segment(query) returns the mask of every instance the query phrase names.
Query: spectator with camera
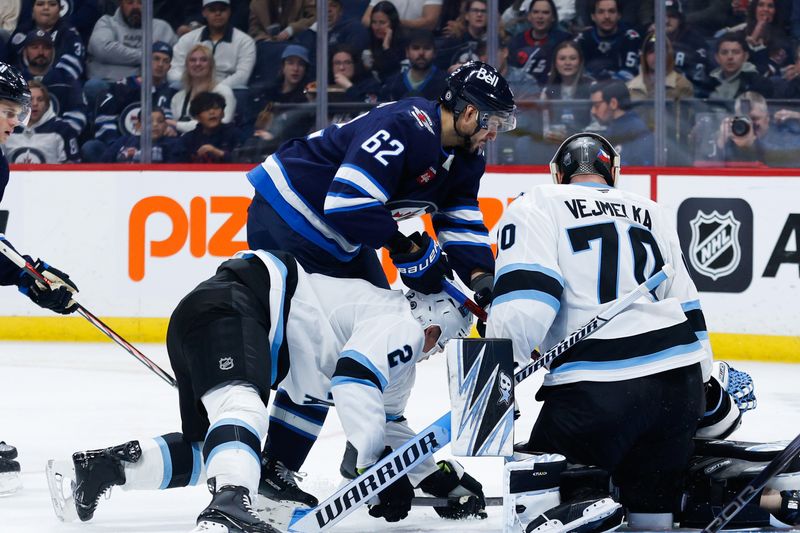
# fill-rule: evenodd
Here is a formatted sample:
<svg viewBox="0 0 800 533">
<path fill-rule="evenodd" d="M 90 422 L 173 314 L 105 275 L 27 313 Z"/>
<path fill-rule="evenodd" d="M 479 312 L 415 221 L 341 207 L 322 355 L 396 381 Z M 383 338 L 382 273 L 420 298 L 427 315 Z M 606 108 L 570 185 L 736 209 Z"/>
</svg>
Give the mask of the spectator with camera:
<svg viewBox="0 0 800 533">
<path fill-rule="evenodd" d="M 202 44 L 212 51 L 214 62 L 213 74 L 216 82 L 234 89 L 247 90 L 249 79 L 254 67 L 256 58 L 255 43 L 249 35 L 233 26 L 230 21 L 231 14 L 230 0 L 203 0 L 202 15 L 206 21 L 206 25 L 191 31 L 182 36 L 174 46 L 173 65 L 168 74 L 169 83 L 176 84 L 182 81 L 187 57 L 197 44 Z"/>
<path fill-rule="evenodd" d="M 771 121 L 766 99 L 760 94 L 752 91 L 744 93 L 737 97 L 734 103 L 734 115 L 723 119 L 717 137 L 718 159 L 725 162 L 761 163 L 775 167 L 797 167 L 800 163 L 796 157 L 797 150 L 800 149 L 800 138 L 796 122 L 793 129 L 788 127 L 788 121 L 797 121 L 800 114 L 783 109 L 776 114 L 776 120 L 779 124 L 779 129 L 771 127 Z"/>
<path fill-rule="evenodd" d="M 626 166 L 652 166 L 655 153 L 653 133 L 648 129 L 645 123 L 631 107 L 630 93 L 625 83 L 620 80 L 606 80 L 592 86 L 590 98 L 592 106 L 591 111 L 593 118 L 606 128 L 603 134 L 615 148 L 620 155 L 622 164 Z"/>
<path fill-rule="evenodd" d="M 250 5 L 249 28 L 248 34 L 256 41 L 286 41 L 306 30 L 316 21 L 316 0 L 251 0 Z"/>
<path fill-rule="evenodd" d="M 715 58 L 720 67 L 711 72 L 707 97 L 722 100 L 731 100 L 745 92 L 751 91 L 759 93 L 766 98 L 770 98 L 774 92 L 771 82 L 759 74 L 755 66 L 748 62 L 749 55 L 746 43 L 741 33 L 729 33 L 722 36 L 717 42 Z"/>
<path fill-rule="evenodd" d="M 190 114 L 198 124 L 194 129 L 182 135 L 179 140 L 179 149 L 183 153 L 184 161 L 192 163 L 220 163 L 231 162 L 232 153 L 241 143 L 241 133 L 235 125 L 224 123 L 222 119 L 226 103 L 225 99 L 219 94 L 212 92 L 202 92 L 193 99 L 190 106 Z"/>
<path fill-rule="evenodd" d="M 409 69 L 398 73 L 386 80 L 379 97 L 381 101 L 393 101 L 407 97 L 418 96 L 431 100 L 435 100 L 443 93 L 446 86 L 446 73 L 438 69 L 433 63 L 435 52 L 434 40 L 431 32 L 422 30 L 410 32 L 406 48 L 406 57 L 411 65 Z"/>
<path fill-rule="evenodd" d="M 51 106 L 50 97 L 46 86 L 41 82 L 34 80 L 27 83 L 31 94 L 31 114 L 28 124 L 24 126 L 21 134 L 10 136 L 2 150 L 10 163 L 27 164 L 50 164 L 72 162 L 80 162 L 80 156 L 76 132 L 67 122 L 57 117 Z"/>
<path fill-rule="evenodd" d="M 86 107 L 80 82 L 65 70 L 56 67 L 56 53 L 52 34 L 46 31 L 37 29 L 28 33 L 22 46 L 22 65 L 20 70 L 24 78 L 29 81 L 34 80 L 41 81 L 48 89 L 52 108 L 56 115 L 66 121 L 75 131 L 76 135 L 81 135 L 87 123 Z"/>
<path fill-rule="evenodd" d="M 62 72 L 64 76 L 76 81 L 82 78 L 84 71 L 86 59 L 85 55 L 86 51 L 80 35 L 76 29 L 65 19 L 61 17 L 59 0 L 34 0 L 31 10 L 31 20 L 21 20 L 10 40 L 10 58 L 12 63 L 22 66 L 24 48 L 27 46 L 27 37 L 30 33 L 38 30 L 46 32 L 50 35 L 56 58 L 54 68 Z"/>
</svg>

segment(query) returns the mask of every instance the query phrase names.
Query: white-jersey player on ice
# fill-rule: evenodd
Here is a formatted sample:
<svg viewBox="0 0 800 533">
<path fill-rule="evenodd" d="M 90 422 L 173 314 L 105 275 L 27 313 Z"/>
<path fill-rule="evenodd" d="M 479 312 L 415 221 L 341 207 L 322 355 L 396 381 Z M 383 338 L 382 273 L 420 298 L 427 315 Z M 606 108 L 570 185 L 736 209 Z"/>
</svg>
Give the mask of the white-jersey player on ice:
<svg viewBox="0 0 800 533">
<path fill-rule="evenodd" d="M 541 346 L 542 352 L 599 313 L 611 301 L 637 287 L 666 263 L 673 265 L 677 275 L 629 307 L 598 332 L 570 348 L 552 362 L 536 398 L 544 403 L 525 450 L 564 456 L 568 462 L 599 466 L 611 473 L 632 528 L 671 528 L 699 417 L 704 407 L 703 385 L 712 369 L 705 324 L 695 287 L 684 265 L 674 225 L 660 206 L 646 198 L 615 188 L 620 159 L 610 144 L 600 135 L 580 133 L 565 140 L 550 164 L 556 184 L 538 186 L 513 202 L 498 224 L 498 249 L 493 300 L 487 325 L 487 336 L 512 338 L 516 361 L 525 365 L 533 349 Z M 621 506 L 599 491 L 548 511 L 528 523 L 528 531 L 566 531 L 580 526 L 605 529 L 621 523 Z"/>
<path fill-rule="evenodd" d="M 252 500 L 259 486 L 261 447 L 268 428 L 267 403 L 271 390 L 280 386 L 297 404 L 335 406 L 348 440 L 357 448 L 357 468 L 367 468 L 413 435 L 402 415 L 415 379 L 415 363 L 441 350 L 449 338 L 467 336 L 471 321 L 469 313 L 445 295 L 425 295 L 380 289 L 363 280 L 342 280 L 305 272 L 291 255 L 281 252 L 249 251 L 223 263 L 214 276 L 200 284 L 180 302 L 171 317 L 167 335 L 167 349 L 178 385 L 182 432 L 133 441 L 105 449 L 73 453 L 75 476 L 73 495 L 78 518 L 91 520 L 101 495 L 115 484 L 127 489 L 161 489 L 193 485 L 207 478 L 213 501 L 198 517 L 196 531 L 245 532 L 276 532 L 254 511 Z M 407 516 L 414 491 L 408 474 L 378 493 L 379 503 L 370 507 L 370 515 L 395 522 Z M 51 473 L 51 488 L 57 513 L 67 514 L 57 478 Z M 430 459 L 421 477 L 441 471 Z M 464 470 L 457 470 L 446 481 L 458 486 Z"/>
</svg>

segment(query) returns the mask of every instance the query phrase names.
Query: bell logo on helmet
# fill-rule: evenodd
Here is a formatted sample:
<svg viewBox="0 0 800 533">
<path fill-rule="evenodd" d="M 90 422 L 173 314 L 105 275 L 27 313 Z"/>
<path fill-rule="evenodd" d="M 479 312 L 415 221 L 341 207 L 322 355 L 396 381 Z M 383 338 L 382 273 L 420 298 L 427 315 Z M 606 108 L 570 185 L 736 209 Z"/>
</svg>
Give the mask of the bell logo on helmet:
<svg viewBox="0 0 800 533">
<path fill-rule="evenodd" d="M 494 74 L 482 67 L 476 72 L 476 78 L 484 81 L 490 85 L 496 88 L 499 78 L 499 74 Z"/>
</svg>

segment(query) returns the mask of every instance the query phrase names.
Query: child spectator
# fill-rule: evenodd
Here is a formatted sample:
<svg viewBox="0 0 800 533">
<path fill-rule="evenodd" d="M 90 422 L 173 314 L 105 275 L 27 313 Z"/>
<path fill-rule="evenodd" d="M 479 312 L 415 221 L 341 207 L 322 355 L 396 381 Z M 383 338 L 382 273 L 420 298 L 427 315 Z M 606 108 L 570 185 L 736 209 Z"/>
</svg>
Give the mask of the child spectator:
<svg viewBox="0 0 800 533">
<path fill-rule="evenodd" d="M 171 102 L 171 108 L 172 114 L 176 121 L 176 128 L 178 132 L 183 133 L 195 129 L 197 122 L 190 110 L 191 103 L 196 96 L 202 93 L 211 91 L 220 95 L 226 103 L 222 120 L 226 124 L 233 121 L 236 105 L 236 100 L 230 87 L 217 81 L 214 76 L 215 66 L 215 60 L 211 50 L 205 44 L 195 44 L 185 57 L 185 63 L 182 76 L 182 89 L 173 96 Z"/>
<path fill-rule="evenodd" d="M 110 144 L 120 137 L 134 134 L 133 129 L 140 112 L 142 79 L 140 75 L 134 75 L 119 81 L 111 86 L 99 101 L 99 105 L 95 111 L 94 138 L 85 142 L 81 148 L 83 160 L 87 162 L 100 162 Z M 177 135 L 176 122 L 169 107 L 176 90 L 170 87 L 167 81 L 167 73 L 170 69 L 172 57 L 172 47 L 164 42 L 155 42 L 152 49 L 152 107 L 163 110 L 168 124 L 164 135 L 175 137 Z"/>
<path fill-rule="evenodd" d="M 560 30 L 558 26 L 559 17 L 553 0 L 535 0 L 530 3 L 527 19 L 531 26 L 528 30 L 514 36 L 509 44 L 511 62 L 513 66 L 520 68 L 534 76 L 539 84 L 543 86 L 547 81 L 550 72 L 554 49 L 562 42 L 571 39 L 570 34 Z"/>
<path fill-rule="evenodd" d="M 411 32 L 406 49 L 406 57 L 410 64 L 410 69 L 398 73 L 386 80 L 380 95 L 381 101 L 392 101 L 408 97 L 419 96 L 431 100 L 439 98 L 446 87 L 446 74 L 432 63 L 435 56 L 434 40 L 431 32 L 422 30 Z"/>
<path fill-rule="evenodd" d="M 61 18 L 60 10 L 61 6 L 59 0 L 34 0 L 32 8 L 32 18 L 19 24 L 10 41 L 13 63 L 22 66 L 22 57 L 27 35 L 36 30 L 47 32 L 52 36 L 52 42 L 57 60 L 54 67 L 70 78 L 77 81 L 83 77 L 85 62 L 85 49 L 78 31 L 65 19 Z"/>
<path fill-rule="evenodd" d="M 316 22 L 316 0 L 251 0 L 250 5 L 249 28 L 248 34 L 256 41 L 286 41 L 311 27 Z"/>
<path fill-rule="evenodd" d="M 430 31 L 435 29 L 440 17 L 442 6 L 442 0 L 393 0 L 392 2 L 399 14 L 402 26 L 409 29 L 420 29 Z M 371 0 L 369 5 L 362 16 L 362 24 L 366 26 L 370 25 L 372 12 L 380 0 Z"/>
<path fill-rule="evenodd" d="M 184 155 L 185 161 L 193 163 L 219 163 L 230 162 L 233 150 L 239 146 L 241 138 L 239 130 L 232 124 L 223 123 L 223 113 L 226 106 L 225 100 L 221 95 L 211 92 L 204 92 L 198 94 L 192 101 L 190 108 L 190 113 L 197 123 L 194 129 L 182 135 L 179 140 L 180 148 Z"/>
<path fill-rule="evenodd" d="M 166 137 L 167 123 L 163 109 L 156 107 L 151 114 L 151 136 L 152 142 L 151 163 L 171 163 L 180 162 L 178 146 L 178 139 L 174 137 Z M 113 142 L 103 155 L 103 161 L 110 163 L 125 162 L 142 162 L 141 151 L 141 109 L 135 118 L 134 133 L 122 136 Z"/>
<path fill-rule="evenodd" d="M 256 60 L 255 43 L 250 36 L 230 24 L 231 11 L 229 0 L 203 0 L 202 14 L 206 21 L 206 26 L 198 28 L 182 36 L 174 48 L 174 65 L 167 77 L 174 84 L 182 80 L 185 60 L 197 44 L 203 44 L 213 53 L 214 63 L 214 75 L 217 82 L 233 89 L 246 89 Z"/>
<path fill-rule="evenodd" d="M 42 164 L 46 163 L 50 164 L 70 162 L 80 162 L 80 157 L 77 138 L 74 130 L 66 121 L 59 119 L 51 108 L 49 94 L 46 87 L 40 82 L 33 80 L 28 83 L 31 94 L 31 117 L 28 125 L 24 127 L 22 134 L 10 136 L 3 149 L 10 163 Z"/>
<path fill-rule="evenodd" d="M 400 70 L 401 62 L 405 57 L 405 46 L 404 33 L 400 26 L 400 20 L 397 10 L 392 2 L 384 0 L 369 8 L 370 16 L 369 20 L 370 38 L 369 48 L 365 50 L 362 56 L 362 61 L 365 68 L 374 71 L 381 81 L 385 81 Z"/>
</svg>

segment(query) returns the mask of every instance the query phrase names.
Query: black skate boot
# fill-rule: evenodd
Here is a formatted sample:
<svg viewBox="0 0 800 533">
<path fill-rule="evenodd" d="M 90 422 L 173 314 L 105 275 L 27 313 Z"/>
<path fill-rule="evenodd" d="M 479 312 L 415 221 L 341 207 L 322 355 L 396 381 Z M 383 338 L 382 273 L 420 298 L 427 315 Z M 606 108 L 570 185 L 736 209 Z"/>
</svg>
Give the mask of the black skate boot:
<svg viewBox="0 0 800 533">
<path fill-rule="evenodd" d="M 547 511 L 532 521 L 526 528 L 526 533 L 588 533 L 612 531 L 620 526 L 624 517 L 624 513 L 621 505 L 609 497 L 597 500 L 587 500 L 561 504 Z"/>
<path fill-rule="evenodd" d="M 123 462 L 135 463 L 141 458 L 141 449 L 138 441 L 131 441 L 124 444 L 104 449 L 75 452 L 72 457 L 75 470 L 75 483 L 73 491 L 77 515 L 83 521 L 87 521 L 92 518 L 101 496 L 114 485 L 123 485 L 126 481 Z"/>
<path fill-rule="evenodd" d="M 17 449 L 13 446 L 6 444 L 4 441 L 0 441 L 0 459 L 12 460 L 16 459 L 18 454 Z"/>
<path fill-rule="evenodd" d="M 260 519 L 258 515 L 252 508 L 248 489 L 240 486 L 225 485 L 219 488 L 213 495 L 212 500 L 208 507 L 201 512 L 197 520 L 197 526 L 193 533 L 207 532 L 222 533 L 280 533 L 279 531 Z"/>
<path fill-rule="evenodd" d="M 20 489 L 22 485 L 20 473 L 20 464 L 16 461 L 10 459 L 0 458 L 0 496 L 12 494 Z"/>
<path fill-rule="evenodd" d="M 780 511 L 773 513 L 776 518 L 785 524 L 793 526 L 800 525 L 800 491 L 796 490 L 785 490 L 780 492 L 781 500 L 781 506 Z"/>
<path fill-rule="evenodd" d="M 318 506 L 318 499 L 312 495 L 303 491 L 298 487 L 297 482 L 301 476 L 296 472 L 289 470 L 281 461 L 262 456 L 261 480 L 259 486 L 259 495 L 274 501 L 286 503 L 295 506 L 314 507 Z"/>
</svg>

